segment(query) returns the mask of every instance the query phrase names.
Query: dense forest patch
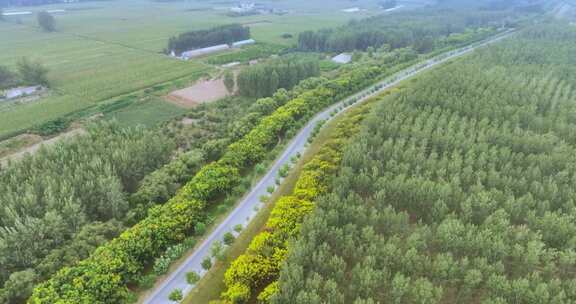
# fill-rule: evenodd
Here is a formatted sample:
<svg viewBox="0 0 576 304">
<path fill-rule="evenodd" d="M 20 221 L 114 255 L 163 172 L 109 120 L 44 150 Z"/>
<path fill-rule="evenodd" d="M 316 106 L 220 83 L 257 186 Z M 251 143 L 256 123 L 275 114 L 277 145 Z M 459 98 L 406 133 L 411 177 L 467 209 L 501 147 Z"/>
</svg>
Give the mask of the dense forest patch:
<svg viewBox="0 0 576 304">
<path fill-rule="evenodd" d="M 468 8 L 455 10 L 437 9 L 427 9 L 397 13 L 393 15 L 381 15 L 361 20 L 352 20 L 346 25 L 341 27 L 314 31 L 306 31 L 299 34 L 298 41 L 298 49 L 306 51 L 317 51 L 338 52 L 358 50 L 366 50 L 370 48 L 379 48 L 392 49 L 410 46 L 420 53 L 426 53 L 438 48 L 453 46 L 467 41 L 473 36 L 493 28 L 511 25 L 511 20 L 515 20 L 519 15 L 505 11 L 489 12 L 484 12 Z"/>
<path fill-rule="evenodd" d="M 243 69 L 238 75 L 237 80 L 239 94 L 252 97 L 263 97 L 270 96 L 276 92 L 279 88 L 290 89 L 304 79 L 320 75 L 320 70 L 318 58 L 294 55 L 289 55 L 279 58 L 270 60 L 260 64 Z"/>
<path fill-rule="evenodd" d="M 89 251 L 107 239 L 117 235 L 122 228 L 121 221 L 131 208 L 125 193 L 135 189 L 142 178 L 168 161 L 170 157 L 170 152 L 175 146 L 173 140 L 161 136 L 159 132 L 149 131 L 139 128 L 122 130 L 115 123 L 89 128 L 88 133 L 48 148 L 42 148 L 33 156 L 28 156 L 0 170 L 0 274 L 0 283 L 6 283 L 6 290 L 0 289 L 0 299 L 4 297 L 11 303 L 27 298 L 31 282 L 46 278 L 68 262 L 73 262 L 85 257 L 84 252 Z M 82 250 L 71 250 L 71 243 Z"/>
<path fill-rule="evenodd" d="M 575 216 L 576 182 L 576 122 L 574 96 L 574 59 L 576 31 L 561 24 L 526 30 L 511 40 L 477 52 L 465 60 L 445 66 L 420 77 L 405 89 L 386 98 L 365 121 L 361 132 L 346 149 L 338 176 L 331 187 L 332 191 L 320 199 L 314 212 L 303 224 L 300 237 L 290 250 L 288 261 L 281 271 L 278 293 L 273 296 L 272 303 L 516 303 L 573 303 L 576 299 L 576 220 Z"/>
</svg>

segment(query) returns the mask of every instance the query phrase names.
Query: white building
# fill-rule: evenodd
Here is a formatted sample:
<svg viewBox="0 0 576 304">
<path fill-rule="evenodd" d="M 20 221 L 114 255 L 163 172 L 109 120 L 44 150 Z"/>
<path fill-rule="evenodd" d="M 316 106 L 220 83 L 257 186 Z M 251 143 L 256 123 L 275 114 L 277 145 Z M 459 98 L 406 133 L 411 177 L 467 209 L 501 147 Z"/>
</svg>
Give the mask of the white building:
<svg viewBox="0 0 576 304">
<path fill-rule="evenodd" d="M 188 60 L 188 59 L 196 57 L 226 50 L 230 48 L 230 46 L 226 44 L 220 44 L 222 45 L 217 45 L 209 47 L 192 50 L 188 51 L 182 52 L 180 58 L 184 60 Z"/>
<path fill-rule="evenodd" d="M 248 2 L 244 3 L 239 3 L 237 6 L 233 7 L 230 8 L 230 11 L 236 13 L 245 13 L 253 11 L 255 9 L 256 5 L 254 2 Z"/>
<path fill-rule="evenodd" d="M 353 7 L 351 8 L 344 9 L 340 10 L 343 12 L 350 13 L 360 12 L 361 10 L 361 9 L 357 7 Z"/>
<path fill-rule="evenodd" d="M 352 61 L 352 55 L 346 53 L 342 53 L 332 58 L 331 60 L 336 63 L 342 64 L 346 64 Z"/>
<path fill-rule="evenodd" d="M 13 16 L 28 15 L 32 15 L 33 13 L 29 11 L 11 11 L 9 12 L 3 12 L 2 15 L 5 16 Z"/>
<path fill-rule="evenodd" d="M 235 48 L 240 47 L 242 46 L 256 43 L 257 42 L 253 39 L 249 39 L 245 40 L 239 41 L 232 43 L 232 47 Z"/>
</svg>

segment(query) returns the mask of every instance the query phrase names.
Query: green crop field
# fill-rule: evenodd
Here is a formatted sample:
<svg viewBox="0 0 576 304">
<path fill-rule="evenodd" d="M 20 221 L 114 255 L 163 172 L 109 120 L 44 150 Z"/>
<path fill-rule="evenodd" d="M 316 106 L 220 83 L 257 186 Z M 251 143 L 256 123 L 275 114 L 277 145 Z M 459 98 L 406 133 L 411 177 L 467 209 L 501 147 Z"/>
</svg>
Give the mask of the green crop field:
<svg viewBox="0 0 576 304">
<path fill-rule="evenodd" d="M 162 83 L 184 78 L 194 79 L 215 69 L 205 58 L 184 62 L 164 56 L 161 52 L 170 36 L 186 31 L 204 28 L 219 24 L 240 23 L 251 27 L 253 38 L 265 44 L 290 46 L 295 44 L 298 32 L 341 24 L 352 18 L 360 18 L 373 14 L 376 10 L 369 10 L 357 13 L 343 13 L 340 9 L 353 6 L 375 7 L 376 0 L 364 0 L 353 2 L 338 0 L 332 1 L 329 8 L 320 2 L 316 7 L 305 0 L 260 2 L 290 12 L 285 15 L 260 15 L 240 17 L 230 17 L 225 14 L 234 1 L 209 1 L 205 0 L 158 2 L 146 0 L 119 0 L 75 3 L 13 9 L 37 12 L 42 10 L 65 9 L 64 13 L 54 14 L 57 24 L 57 33 L 44 33 L 37 27 L 34 15 L 8 18 L 8 22 L 0 22 L 0 65 L 14 66 L 18 59 L 25 56 L 41 62 L 50 69 L 49 75 L 53 88 L 48 95 L 35 102 L 0 107 L 0 137 L 32 127 L 48 120 L 91 107 L 120 95 L 126 94 Z M 157 98 L 158 105 L 147 104 L 142 111 L 131 108 L 131 113 L 142 113 L 149 109 L 155 111 L 140 118 L 130 115 L 131 121 L 146 123 L 159 119 L 151 119 L 155 113 L 160 117 L 167 117 L 179 111 Z M 293 38 L 285 39 L 280 36 L 285 33 L 293 34 Z"/>
</svg>

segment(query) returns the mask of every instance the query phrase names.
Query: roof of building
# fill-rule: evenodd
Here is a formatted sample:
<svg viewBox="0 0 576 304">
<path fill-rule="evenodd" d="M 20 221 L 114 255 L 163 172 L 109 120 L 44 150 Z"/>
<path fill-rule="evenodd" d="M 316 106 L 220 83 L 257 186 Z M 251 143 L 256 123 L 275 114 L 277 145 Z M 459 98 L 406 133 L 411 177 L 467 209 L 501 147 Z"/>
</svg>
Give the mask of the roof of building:
<svg viewBox="0 0 576 304">
<path fill-rule="evenodd" d="M 181 53 L 181 57 L 185 58 L 189 58 L 202 55 L 227 49 L 230 47 L 226 44 L 220 44 L 222 45 L 217 45 L 209 47 L 203 48 L 187 51 Z"/>
<path fill-rule="evenodd" d="M 336 56 L 331 59 L 334 62 L 344 64 L 348 63 L 352 61 L 352 57 L 350 54 L 344 53 L 342 53 Z"/>
<path fill-rule="evenodd" d="M 225 68 L 237 66 L 241 64 L 241 62 L 237 61 L 233 62 L 232 62 L 222 65 L 222 67 L 226 67 Z"/>
<path fill-rule="evenodd" d="M 243 40 L 232 43 L 232 45 L 233 47 L 245 45 L 250 44 L 252 44 L 256 42 L 254 39 L 245 39 L 247 40 Z"/>
<path fill-rule="evenodd" d="M 29 11 L 20 11 L 18 12 L 4 12 L 1 14 L 5 16 L 9 16 L 26 15 L 30 15 L 33 13 Z"/>
</svg>

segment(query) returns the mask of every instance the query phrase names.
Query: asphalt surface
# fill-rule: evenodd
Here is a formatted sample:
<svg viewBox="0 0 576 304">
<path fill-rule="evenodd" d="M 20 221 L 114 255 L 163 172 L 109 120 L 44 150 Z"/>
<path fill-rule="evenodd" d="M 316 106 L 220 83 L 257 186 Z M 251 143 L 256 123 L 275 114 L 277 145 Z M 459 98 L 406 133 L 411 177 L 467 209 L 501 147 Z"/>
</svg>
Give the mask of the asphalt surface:
<svg viewBox="0 0 576 304">
<path fill-rule="evenodd" d="M 509 30 L 486 40 L 452 51 L 439 55 L 395 74 L 376 84 L 331 106 L 319 113 L 309 121 L 291 141 L 281 155 L 273 164 L 269 170 L 241 201 L 237 206 L 202 243 L 176 270 L 172 272 L 166 280 L 152 292 L 144 302 L 146 304 L 175 304 L 167 298 L 174 289 L 181 289 L 185 296 L 195 287 L 186 282 L 186 272 L 194 271 L 202 276 L 206 273 L 201 266 L 201 262 L 210 255 L 210 250 L 214 242 L 223 240 L 224 234 L 230 232 L 237 235 L 232 229 L 239 224 L 245 227 L 251 221 L 263 205 L 258 198 L 264 195 L 269 195 L 267 188 L 274 185 L 279 171 L 284 164 L 291 164 L 290 159 L 298 153 L 303 154 L 307 140 L 317 123 L 323 120 L 330 120 L 338 115 L 330 115 L 335 111 L 341 112 L 347 108 L 344 104 L 351 99 L 357 99 L 353 106 L 421 72 L 452 59 L 468 53 L 478 48 L 498 41 L 511 35 L 514 30 Z"/>
</svg>

